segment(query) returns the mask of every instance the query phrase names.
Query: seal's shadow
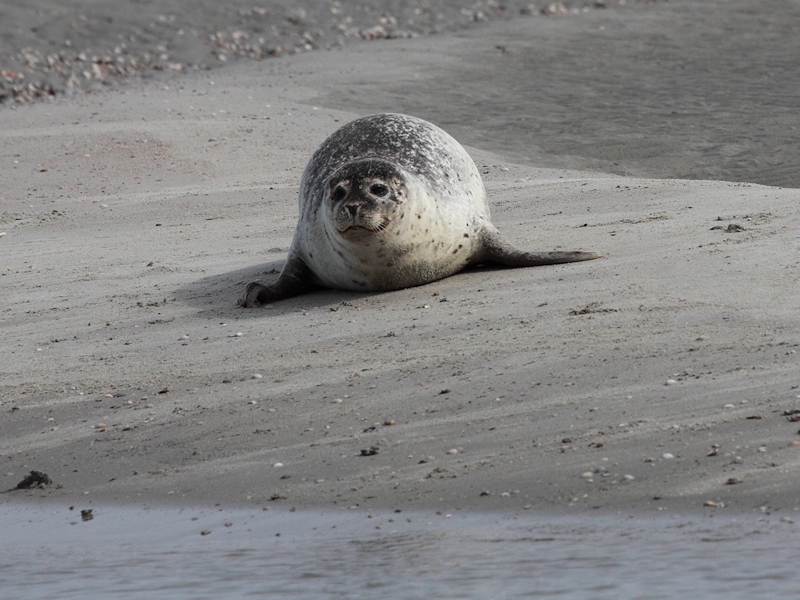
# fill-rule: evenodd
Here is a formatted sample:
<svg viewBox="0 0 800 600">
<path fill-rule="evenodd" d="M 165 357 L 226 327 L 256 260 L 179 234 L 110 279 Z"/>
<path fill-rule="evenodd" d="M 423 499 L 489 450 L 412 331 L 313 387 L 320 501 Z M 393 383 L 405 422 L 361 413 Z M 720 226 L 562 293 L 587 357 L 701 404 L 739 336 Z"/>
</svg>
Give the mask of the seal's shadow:
<svg viewBox="0 0 800 600">
<path fill-rule="evenodd" d="M 276 280 L 284 264 L 285 260 L 277 260 L 237 270 L 205 277 L 175 289 L 175 299 L 198 309 L 198 314 L 208 318 L 229 317 L 260 317 L 331 305 L 369 295 L 350 292 L 313 287 L 300 296 L 286 299 L 271 305 L 274 310 L 244 309 L 238 306 L 238 301 L 248 283 L 256 280 L 269 285 Z"/>
<path fill-rule="evenodd" d="M 269 285 L 277 279 L 285 261 L 277 260 L 237 270 L 210 276 L 194 281 L 175 290 L 175 299 L 198 309 L 198 315 L 211 319 L 216 318 L 248 317 L 253 318 L 287 313 L 339 304 L 344 302 L 388 292 L 361 293 L 315 287 L 311 287 L 301 295 L 283 300 L 270 305 L 271 309 L 244 309 L 238 306 L 238 300 L 249 282 L 258 281 Z M 469 266 L 446 279 L 462 277 L 472 273 L 508 269 L 497 264 L 481 264 Z"/>
</svg>

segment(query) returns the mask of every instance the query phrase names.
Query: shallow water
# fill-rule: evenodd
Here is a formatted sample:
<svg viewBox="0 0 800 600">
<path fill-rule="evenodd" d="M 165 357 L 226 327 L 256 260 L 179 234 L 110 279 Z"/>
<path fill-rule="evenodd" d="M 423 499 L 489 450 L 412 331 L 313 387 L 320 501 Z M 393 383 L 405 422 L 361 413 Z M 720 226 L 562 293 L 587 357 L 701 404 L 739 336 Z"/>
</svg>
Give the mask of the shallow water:
<svg viewBox="0 0 800 600">
<path fill-rule="evenodd" d="M 470 514 L 327 512 L 303 511 L 94 507 L 91 520 L 83 521 L 79 507 L 11 505 L 0 508 L 0 589 L 4 598 L 210 598 L 255 596 L 289 598 L 726 598 L 791 598 L 800 590 L 800 574 L 796 568 L 800 547 L 796 525 L 785 517 L 756 515 L 671 517 L 661 515 L 628 517 L 602 515 L 565 517 Z"/>
</svg>

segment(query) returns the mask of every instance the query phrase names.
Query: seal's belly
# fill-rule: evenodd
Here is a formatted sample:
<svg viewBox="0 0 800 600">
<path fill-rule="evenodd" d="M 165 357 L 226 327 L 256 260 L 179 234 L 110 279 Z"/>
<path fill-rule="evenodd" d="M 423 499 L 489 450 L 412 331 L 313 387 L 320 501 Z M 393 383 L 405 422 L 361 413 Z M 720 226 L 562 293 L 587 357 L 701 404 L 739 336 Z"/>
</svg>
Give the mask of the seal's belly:
<svg viewBox="0 0 800 600">
<path fill-rule="evenodd" d="M 470 261 L 474 249 L 472 228 L 464 227 L 464 231 L 444 231 L 439 235 L 430 235 L 410 240 L 408 235 L 398 235 L 389 230 L 386 236 L 373 236 L 369 240 L 351 239 L 337 240 L 326 250 L 306 260 L 321 285 L 333 288 L 367 292 L 388 291 L 425 284 L 451 275 L 463 269 Z"/>
</svg>

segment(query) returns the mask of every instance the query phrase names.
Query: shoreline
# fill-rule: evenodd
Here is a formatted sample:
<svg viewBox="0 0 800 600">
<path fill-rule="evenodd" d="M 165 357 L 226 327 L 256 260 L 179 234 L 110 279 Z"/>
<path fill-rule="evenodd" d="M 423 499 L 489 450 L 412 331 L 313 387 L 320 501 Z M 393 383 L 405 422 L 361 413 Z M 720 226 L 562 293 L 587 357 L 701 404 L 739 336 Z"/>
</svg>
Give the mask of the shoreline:
<svg viewBox="0 0 800 600">
<path fill-rule="evenodd" d="M 177 75 L 194 71 L 213 71 L 238 62 L 257 61 L 343 47 L 358 42 L 422 37 L 468 29 L 490 21 L 549 15 L 565 16 L 583 11 L 625 5 L 625 0 L 575 0 L 537 5 L 519 0 L 474 3 L 468 10 L 452 0 L 397 5 L 381 0 L 365 0 L 356 5 L 335 3 L 272 1 L 269 7 L 253 6 L 253 2 L 237 0 L 222 5 L 206 0 L 195 0 L 190 8 L 176 0 L 161 3 L 156 8 L 144 6 L 134 10 L 125 2 L 104 3 L 101 7 L 87 0 L 71 0 L 69 8 L 50 0 L 37 0 L 20 5 L 4 5 L 0 28 L 0 106 L 83 93 L 108 92 L 129 81 L 157 78 L 179 81 Z"/>
</svg>

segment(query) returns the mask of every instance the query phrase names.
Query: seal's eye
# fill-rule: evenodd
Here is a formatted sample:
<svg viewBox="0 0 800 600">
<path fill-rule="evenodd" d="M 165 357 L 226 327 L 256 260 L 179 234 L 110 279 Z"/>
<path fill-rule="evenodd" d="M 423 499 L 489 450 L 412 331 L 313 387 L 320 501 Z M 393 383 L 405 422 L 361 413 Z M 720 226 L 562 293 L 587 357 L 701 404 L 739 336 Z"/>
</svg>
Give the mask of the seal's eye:
<svg viewBox="0 0 800 600">
<path fill-rule="evenodd" d="M 331 198 L 333 202 L 337 202 L 343 199 L 347 194 L 346 190 L 342 185 L 337 185 L 332 193 Z"/>
<path fill-rule="evenodd" d="M 369 190 L 372 195 L 383 198 L 389 194 L 389 190 L 388 186 L 379 183 L 375 183 L 370 186 Z"/>
</svg>

